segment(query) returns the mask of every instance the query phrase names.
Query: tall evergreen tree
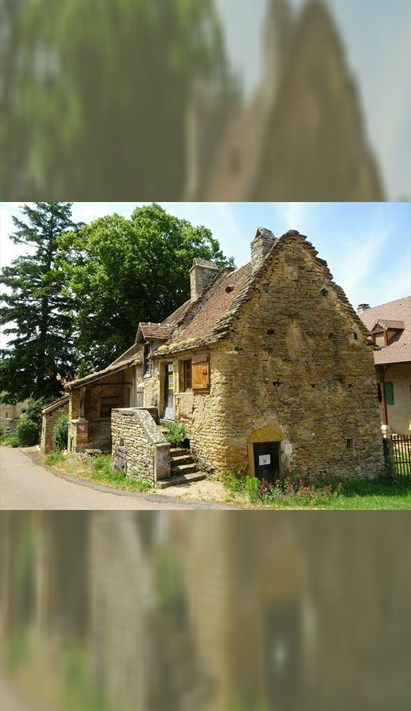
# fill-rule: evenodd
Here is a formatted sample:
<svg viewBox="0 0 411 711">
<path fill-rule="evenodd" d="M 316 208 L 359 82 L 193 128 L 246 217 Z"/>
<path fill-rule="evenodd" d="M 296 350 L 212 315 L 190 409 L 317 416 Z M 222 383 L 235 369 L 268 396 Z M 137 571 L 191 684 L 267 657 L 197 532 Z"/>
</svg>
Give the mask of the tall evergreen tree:
<svg viewBox="0 0 411 711">
<path fill-rule="evenodd" d="M 75 354 L 73 346 L 73 329 L 69 298 L 63 293 L 64 281 L 63 263 L 65 255 L 61 240 L 63 234 L 76 228 L 72 220 L 72 204 L 60 202 L 39 202 L 33 207 L 25 205 L 21 208 L 26 221 L 13 217 L 16 230 L 10 239 L 16 244 L 28 246 L 28 253 L 15 259 L 10 266 L 4 268 L 0 279 L 0 283 L 6 288 L 1 295 L 0 325 L 5 326 L 4 332 L 9 338 L 7 346 L 1 351 L 0 376 L 0 390 L 3 394 L 2 400 L 10 402 L 22 400 L 28 397 L 49 399 L 59 395 L 62 390 L 61 379 L 72 376 L 75 365 Z"/>
</svg>

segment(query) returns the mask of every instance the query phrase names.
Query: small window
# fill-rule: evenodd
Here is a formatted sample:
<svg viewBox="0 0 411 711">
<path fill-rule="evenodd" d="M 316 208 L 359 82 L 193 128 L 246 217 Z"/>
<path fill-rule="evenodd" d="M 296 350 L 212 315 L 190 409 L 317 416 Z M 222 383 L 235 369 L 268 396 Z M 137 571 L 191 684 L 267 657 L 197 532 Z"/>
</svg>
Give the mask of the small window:
<svg viewBox="0 0 411 711">
<path fill-rule="evenodd" d="M 150 353 L 151 349 L 150 347 L 150 343 L 146 343 L 144 344 L 143 355 L 143 375 L 146 375 L 150 374 L 151 370 L 151 364 L 149 358 Z"/>
<path fill-rule="evenodd" d="M 191 359 L 183 361 L 183 391 L 191 390 L 192 386 L 192 363 Z"/>
<path fill-rule="evenodd" d="M 386 404 L 389 405 L 394 405 L 394 390 L 393 383 L 391 382 L 386 382 L 385 385 L 385 392 Z"/>
<path fill-rule="evenodd" d="M 351 438 L 350 438 L 346 440 L 346 449 L 349 450 L 353 450 L 354 448 L 354 440 Z"/>
</svg>

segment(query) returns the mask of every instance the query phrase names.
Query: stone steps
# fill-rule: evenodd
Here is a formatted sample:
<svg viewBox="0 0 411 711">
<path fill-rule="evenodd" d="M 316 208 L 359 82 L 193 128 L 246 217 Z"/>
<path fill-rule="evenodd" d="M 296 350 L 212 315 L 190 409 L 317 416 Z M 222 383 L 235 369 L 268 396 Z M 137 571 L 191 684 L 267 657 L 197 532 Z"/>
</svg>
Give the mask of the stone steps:
<svg viewBox="0 0 411 711">
<path fill-rule="evenodd" d="M 190 483 L 203 480 L 207 477 L 205 473 L 196 471 L 191 473 L 171 475 L 171 476 L 165 479 L 160 480 L 156 482 L 156 488 L 161 489 L 165 489 L 171 486 Z"/>
</svg>

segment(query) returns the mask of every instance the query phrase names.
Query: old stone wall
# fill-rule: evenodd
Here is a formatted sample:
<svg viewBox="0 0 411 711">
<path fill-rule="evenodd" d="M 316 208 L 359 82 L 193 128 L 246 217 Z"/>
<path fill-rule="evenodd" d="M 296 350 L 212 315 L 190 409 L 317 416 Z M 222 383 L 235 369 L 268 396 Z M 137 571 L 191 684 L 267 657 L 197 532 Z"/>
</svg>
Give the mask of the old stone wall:
<svg viewBox="0 0 411 711">
<path fill-rule="evenodd" d="M 53 431 L 55 424 L 62 414 L 68 414 L 69 407 L 67 402 L 48 413 L 43 414 L 42 419 L 42 426 L 40 446 L 43 453 L 48 453 L 54 450 L 55 446 Z"/>
<path fill-rule="evenodd" d="M 282 464 L 292 464 L 312 473 L 327 470 L 338 476 L 374 476 L 383 471 L 383 458 L 375 374 L 372 354 L 361 326 L 350 306 L 339 298 L 338 289 L 331 281 L 322 261 L 315 259 L 316 251 L 308 245 L 303 247 L 303 237 L 290 237 L 286 248 L 275 252 L 236 322 L 231 343 L 225 348 L 223 387 L 219 395 L 225 403 L 226 418 L 224 426 L 227 432 L 226 443 L 232 464 L 245 458 L 246 439 L 254 431 L 268 425 L 279 428 L 288 447 Z"/>
<path fill-rule="evenodd" d="M 130 408 L 126 409 L 116 409 L 112 411 L 112 453 L 114 466 L 118 466 L 119 456 L 124 464 L 124 469 L 127 476 L 142 479 L 150 483 L 165 478 L 170 475 L 170 446 L 157 426 L 153 417 L 147 409 Z"/>
<path fill-rule="evenodd" d="M 210 347 L 210 391 L 205 393 L 181 393 L 175 390 L 176 415 L 186 426 L 193 449 L 205 467 L 216 469 L 245 469 L 254 474 L 253 442 L 280 441 L 281 469 L 290 465 L 314 474 L 326 470 L 337 476 L 375 476 L 383 471 L 383 455 L 375 373 L 372 354 L 362 325 L 341 291 L 334 283 L 324 261 L 316 259 L 316 251 L 298 234 L 289 237 L 284 246 L 273 253 L 250 295 L 243 305 L 228 340 Z"/>
</svg>

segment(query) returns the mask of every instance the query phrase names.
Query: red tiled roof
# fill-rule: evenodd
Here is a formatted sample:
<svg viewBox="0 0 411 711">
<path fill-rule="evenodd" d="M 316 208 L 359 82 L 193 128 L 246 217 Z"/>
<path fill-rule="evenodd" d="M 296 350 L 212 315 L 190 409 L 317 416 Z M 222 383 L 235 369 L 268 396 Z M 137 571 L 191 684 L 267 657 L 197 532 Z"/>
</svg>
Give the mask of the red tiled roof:
<svg viewBox="0 0 411 711">
<path fill-rule="evenodd" d="M 384 328 L 388 329 L 399 330 L 403 330 L 405 327 L 404 321 L 384 319 L 378 319 L 372 330 L 376 330 L 375 327 L 380 325 Z"/>
<path fill-rule="evenodd" d="M 251 276 L 251 265 L 250 263 L 236 270 L 228 269 L 221 270 L 216 276 L 204 293 L 204 296 L 194 303 L 192 312 L 188 309 L 185 316 L 174 331 L 172 336 L 166 346 L 174 350 L 178 346 L 185 344 L 187 348 L 200 346 L 208 340 L 212 335 L 218 331 L 218 326 L 221 319 L 226 316 L 236 298 L 247 284 Z"/>
<path fill-rule="evenodd" d="M 178 322 L 184 315 L 191 303 L 191 300 L 189 299 L 162 322 L 162 325 L 166 325 L 171 327 L 176 325 Z"/>
<path fill-rule="evenodd" d="M 374 351 L 374 360 L 376 365 L 411 361 L 411 296 L 367 309 L 359 315 L 368 330 L 370 330 L 378 323 L 388 328 L 402 328 L 402 329 L 395 341 L 379 350 Z M 392 326 L 393 323 L 402 323 L 401 327 L 397 326 Z"/>
<path fill-rule="evenodd" d="M 137 338 L 141 335 L 143 340 L 160 340 L 167 341 L 171 334 L 171 329 L 169 325 L 148 323 L 141 322 L 138 327 Z"/>
</svg>

